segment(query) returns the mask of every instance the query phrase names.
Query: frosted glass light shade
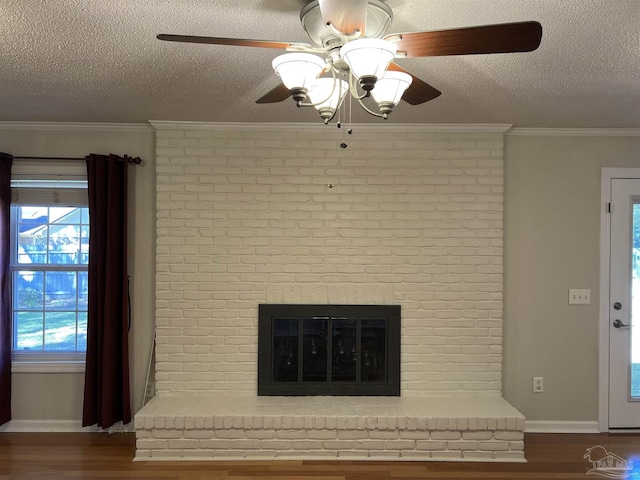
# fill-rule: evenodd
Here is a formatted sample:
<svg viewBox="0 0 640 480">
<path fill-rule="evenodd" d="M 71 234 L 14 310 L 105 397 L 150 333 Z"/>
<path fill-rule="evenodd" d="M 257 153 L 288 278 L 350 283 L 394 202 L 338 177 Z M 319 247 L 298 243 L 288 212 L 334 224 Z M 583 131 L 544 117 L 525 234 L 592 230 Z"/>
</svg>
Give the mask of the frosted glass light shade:
<svg viewBox="0 0 640 480">
<path fill-rule="evenodd" d="M 321 73 L 325 65 L 325 61 L 316 55 L 305 53 L 287 53 L 277 57 L 272 61 L 272 65 L 275 71 L 280 77 L 284 85 L 290 90 L 299 89 L 310 90 L 315 83 L 317 78 Z"/>
<path fill-rule="evenodd" d="M 398 104 L 402 96 L 406 90 L 411 84 L 413 79 L 411 75 L 403 72 L 388 71 L 376 82 L 375 86 L 371 92 L 372 97 L 377 104 L 390 103 L 394 105 L 394 106 Z"/>
<path fill-rule="evenodd" d="M 341 57 L 345 60 L 354 76 L 359 79 L 363 77 L 374 77 L 381 78 L 390 62 L 395 58 L 396 50 L 395 44 L 381 39 L 373 39 L 365 38 L 349 42 L 342 47 L 340 51 Z"/>
<path fill-rule="evenodd" d="M 341 100 L 345 95 L 348 90 L 348 84 L 345 80 L 338 79 L 334 82 L 334 78 L 321 78 L 316 81 L 315 86 L 310 90 L 308 94 L 310 101 L 314 104 L 316 109 L 329 108 L 334 111 L 338 106 Z"/>
</svg>

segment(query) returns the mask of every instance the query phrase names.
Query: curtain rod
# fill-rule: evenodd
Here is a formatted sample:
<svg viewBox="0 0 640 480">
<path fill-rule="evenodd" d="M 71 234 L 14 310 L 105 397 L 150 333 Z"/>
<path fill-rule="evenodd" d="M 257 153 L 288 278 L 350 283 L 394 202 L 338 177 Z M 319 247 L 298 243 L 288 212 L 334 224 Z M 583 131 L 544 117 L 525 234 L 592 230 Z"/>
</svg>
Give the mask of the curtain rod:
<svg viewBox="0 0 640 480">
<path fill-rule="evenodd" d="M 28 156 L 14 156 L 13 159 L 22 160 L 50 160 L 73 161 L 84 161 L 87 159 L 84 157 L 50 157 Z M 142 165 L 142 159 L 138 157 L 133 158 L 125 156 L 122 160 L 126 160 L 130 163 L 138 165 Z"/>
</svg>

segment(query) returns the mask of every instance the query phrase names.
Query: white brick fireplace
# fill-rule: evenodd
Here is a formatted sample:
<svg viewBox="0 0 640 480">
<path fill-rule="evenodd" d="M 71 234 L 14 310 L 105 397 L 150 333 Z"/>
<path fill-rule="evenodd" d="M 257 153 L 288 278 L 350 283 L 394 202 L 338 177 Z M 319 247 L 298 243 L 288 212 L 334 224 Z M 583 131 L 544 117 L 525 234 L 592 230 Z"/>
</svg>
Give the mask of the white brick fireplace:
<svg viewBox="0 0 640 480">
<path fill-rule="evenodd" d="M 180 125 L 157 122 L 157 127 L 156 398 L 137 414 L 138 458 L 325 458 L 434 458 L 522 460 L 523 416 L 501 399 L 502 335 L 503 126 L 419 128 L 415 127 L 355 128 L 347 149 L 339 148 L 344 133 L 333 128 L 203 125 Z M 285 410 L 266 397 L 257 397 L 257 311 L 260 303 L 402 305 L 401 398 L 393 400 L 330 399 L 345 407 L 339 416 L 317 409 L 312 417 L 304 412 L 314 404 L 313 398 L 287 398 Z M 381 430 L 392 436 L 380 444 Z M 441 405 L 451 405 L 452 417 Z"/>
</svg>

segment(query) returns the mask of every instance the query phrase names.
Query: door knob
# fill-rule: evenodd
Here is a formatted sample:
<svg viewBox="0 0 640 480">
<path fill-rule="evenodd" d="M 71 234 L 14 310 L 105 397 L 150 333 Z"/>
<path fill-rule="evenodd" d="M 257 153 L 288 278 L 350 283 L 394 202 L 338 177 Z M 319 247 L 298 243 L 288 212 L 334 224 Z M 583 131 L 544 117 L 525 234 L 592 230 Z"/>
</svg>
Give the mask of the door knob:
<svg viewBox="0 0 640 480">
<path fill-rule="evenodd" d="M 627 327 L 631 326 L 628 324 L 624 324 L 621 320 L 617 319 L 613 321 L 613 326 L 616 328 L 620 328 Z"/>
</svg>

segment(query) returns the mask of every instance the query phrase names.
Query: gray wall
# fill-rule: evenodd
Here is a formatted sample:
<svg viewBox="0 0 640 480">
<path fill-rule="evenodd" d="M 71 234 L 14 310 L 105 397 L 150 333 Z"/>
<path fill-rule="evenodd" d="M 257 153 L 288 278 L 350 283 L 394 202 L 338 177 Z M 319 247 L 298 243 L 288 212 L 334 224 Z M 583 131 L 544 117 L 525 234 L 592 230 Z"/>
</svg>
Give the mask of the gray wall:
<svg viewBox="0 0 640 480">
<path fill-rule="evenodd" d="M 155 195 L 155 135 L 151 126 L 105 126 L 102 131 L 99 127 L 52 125 L 44 127 L 0 125 L 0 151 L 17 156 L 60 156 L 83 157 L 90 153 L 129 155 L 142 157 L 146 164 L 130 168 L 129 219 L 129 230 L 131 237 L 129 248 L 133 323 L 130 335 L 130 365 L 132 404 L 134 412 L 142 407 L 148 362 L 155 325 L 154 318 L 154 253 L 155 219 L 154 215 Z M 14 420 L 81 420 L 84 378 L 82 373 L 13 373 L 12 378 L 12 411 Z"/>
<path fill-rule="evenodd" d="M 507 136 L 505 144 L 505 259 L 504 352 L 503 390 L 506 398 L 531 420 L 598 420 L 598 299 L 599 291 L 600 173 L 602 167 L 640 167 L 640 137 L 566 136 Z M 132 235 L 133 325 L 131 344 L 132 387 L 134 411 L 141 406 L 149 351 L 154 329 L 154 263 L 155 147 L 153 131 L 96 131 L 83 129 L 55 130 L 11 130 L 0 127 L 0 150 L 15 155 L 61 155 L 83 156 L 89 152 L 139 155 L 148 163 L 143 167 L 133 168 L 131 228 Z M 14 374 L 14 419 L 47 419 L 78 420 L 81 414 L 83 380 L 80 374 L 25 374 Z M 568 288 L 591 288 L 592 304 L 588 306 L 568 306 L 567 297 Z M 531 391 L 531 377 L 544 376 L 546 392 L 534 395 Z"/>
<path fill-rule="evenodd" d="M 640 167 L 640 137 L 572 136 L 525 136 L 507 135 L 505 142 L 505 245 L 504 352 L 503 393 L 506 399 L 520 410 L 528 420 L 564 420 L 573 421 L 598 419 L 598 343 L 600 235 L 600 180 L 602 167 Z M 568 305 L 568 288 L 591 288 L 591 305 Z M 544 376 L 544 393 L 532 393 L 532 376 Z"/>
</svg>

